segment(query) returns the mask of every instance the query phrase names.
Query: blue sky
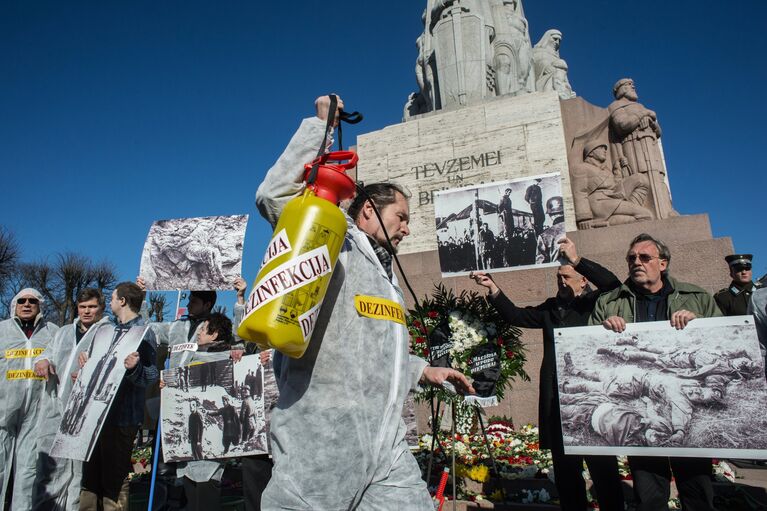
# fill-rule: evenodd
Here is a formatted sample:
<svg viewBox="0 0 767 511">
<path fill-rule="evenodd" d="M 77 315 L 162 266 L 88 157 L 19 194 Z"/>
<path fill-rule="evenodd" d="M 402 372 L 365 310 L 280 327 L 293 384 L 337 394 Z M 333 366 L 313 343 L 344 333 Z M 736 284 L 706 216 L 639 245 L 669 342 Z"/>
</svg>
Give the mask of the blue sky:
<svg viewBox="0 0 767 511">
<path fill-rule="evenodd" d="M 406 97 L 414 88 L 415 40 L 421 30 L 420 15 L 426 0 L 301 2 L 216 2 L 188 0 L 102 2 L 7 0 L 0 3 L 0 168 L 4 181 L 0 221 L 16 234 L 26 260 L 36 260 L 63 251 L 76 251 L 114 261 L 122 278 L 132 280 L 138 272 L 141 248 L 151 222 L 158 219 L 250 212 L 243 274 L 251 281 L 271 231 L 252 205 L 255 191 L 267 168 L 276 159 L 302 117 L 310 115 L 315 96 L 332 91 L 342 94 L 349 110 L 361 110 L 366 121 L 343 132 L 346 145 L 358 135 L 399 122 Z M 675 206 L 683 214 L 709 213 L 715 237 L 731 236 L 736 250 L 756 253 L 755 274 L 767 273 L 767 242 L 763 235 L 765 183 L 764 129 L 767 44 L 764 39 L 767 2 L 657 1 L 634 2 L 538 0 L 524 4 L 534 44 L 548 28 L 558 28 L 565 34 L 561 53 L 570 66 L 570 81 L 578 94 L 598 106 L 610 104 L 612 83 L 624 76 L 635 78 L 641 102 L 658 112 Z"/>
</svg>

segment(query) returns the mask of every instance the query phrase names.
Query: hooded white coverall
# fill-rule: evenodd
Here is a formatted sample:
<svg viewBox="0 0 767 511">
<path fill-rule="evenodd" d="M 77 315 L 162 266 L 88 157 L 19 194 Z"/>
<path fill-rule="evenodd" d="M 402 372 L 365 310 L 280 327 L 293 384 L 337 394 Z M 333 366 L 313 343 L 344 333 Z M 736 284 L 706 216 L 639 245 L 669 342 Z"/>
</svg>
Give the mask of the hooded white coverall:
<svg viewBox="0 0 767 511">
<path fill-rule="evenodd" d="M 80 326 L 80 319 L 59 329 L 45 351 L 35 359 L 35 363 L 46 359 L 54 368 L 56 375 L 50 375 L 40 402 L 40 410 L 38 418 L 37 471 L 33 496 L 33 510 L 77 511 L 79 507 L 82 473 L 82 461 L 50 457 L 50 451 L 73 385 L 71 374 L 80 370 L 77 358 L 79 353 L 88 351 L 94 334 L 99 325 L 110 322 L 109 317 L 104 317 L 91 326 L 78 343 L 76 333 Z"/>
<path fill-rule="evenodd" d="M 271 432 L 274 471 L 261 502 L 263 510 L 387 510 L 432 511 L 433 506 L 417 464 L 404 439 L 406 429 L 401 414 L 408 391 L 416 385 L 427 362 L 409 355 L 407 328 L 398 322 L 360 317 L 355 307 L 355 295 L 383 298 L 397 302 L 404 308 L 404 301 L 395 276 L 391 282 L 365 234 L 347 217 L 348 231 L 306 353 L 299 360 L 276 354 L 274 363 L 280 396 L 272 415 Z M 305 119 L 276 164 L 270 169 L 258 190 L 256 200 L 259 211 L 274 227 L 285 204 L 303 191 L 304 164 L 313 160 L 325 134 L 325 120 Z"/>
<path fill-rule="evenodd" d="M 42 312 L 37 316 L 33 335 L 28 339 L 22 330 L 16 314 L 17 301 L 21 296 L 30 295 L 37 297 L 42 311 L 43 300 L 39 292 L 33 289 L 24 289 L 13 298 L 10 305 L 11 318 L 0 322 L 0 454 L 2 461 L 0 468 L 0 476 L 3 486 L 0 490 L 0 503 L 4 502 L 7 489 L 12 488 L 13 495 L 11 511 L 31 509 L 35 476 L 37 449 L 37 422 L 40 398 L 44 390 L 44 379 L 34 376 L 33 361 L 48 345 L 57 331 L 58 327 L 42 319 Z M 14 480 L 10 486 L 11 467 L 15 464 Z"/>
</svg>

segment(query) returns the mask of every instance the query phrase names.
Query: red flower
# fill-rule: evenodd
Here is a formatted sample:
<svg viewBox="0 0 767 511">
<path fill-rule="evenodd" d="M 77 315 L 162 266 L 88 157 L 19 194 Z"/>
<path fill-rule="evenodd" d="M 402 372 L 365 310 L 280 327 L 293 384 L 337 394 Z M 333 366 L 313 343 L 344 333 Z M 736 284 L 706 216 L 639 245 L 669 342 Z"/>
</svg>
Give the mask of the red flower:
<svg viewBox="0 0 767 511">
<path fill-rule="evenodd" d="M 509 349 L 510 350 L 506 350 L 506 357 L 508 358 L 512 358 L 514 357 L 514 353 L 513 351 Z"/>
<path fill-rule="evenodd" d="M 424 337 L 420 336 L 418 336 L 415 341 L 417 345 L 418 344 L 421 344 L 426 342 L 426 340 Z"/>
<path fill-rule="evenodd" d="M 496 341 L 497 345 L 502 346 L 503 346 L 503 339 L 499 337 Z"/>
<path fill-rule="evenodd" d="M 423 348 L 423 354 L 426 356 L 428 356 L 430 351 L 429 350 L 428 348 Z"/>
<path fill-rule="evenodd" d="M 439 316 L 438 312 L 436 311 L 429 311 L 427 314 L 428 317 L 431 318 L 435 318 Z"/>
</svg>

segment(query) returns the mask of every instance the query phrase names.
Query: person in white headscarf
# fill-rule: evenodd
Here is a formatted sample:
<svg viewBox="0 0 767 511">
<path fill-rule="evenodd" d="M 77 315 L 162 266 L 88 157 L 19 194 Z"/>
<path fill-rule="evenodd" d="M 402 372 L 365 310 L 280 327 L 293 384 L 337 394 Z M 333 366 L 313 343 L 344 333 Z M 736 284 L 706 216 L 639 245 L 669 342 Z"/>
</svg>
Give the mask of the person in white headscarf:
<svg viewBox="0 0 767 511">
<path fill-rule="evenodd" d="M 43 297 L 38 290 L 27 288 L 20 291 L 12 300 L 10 306 L 11 318 L 0 323 L 0 454 L 2 461 L 0 476 L 3 485 L 0 491 L 0 503 L 5 502 L 7 490 L 13 492 L 11 511 L 31 509 L 32 505 L 32 493 L 36 470 L 37 421 L 40 401 L 45 385 L 43 378 L 36 376 L 33 367 L 33 361 L 50 343 L 58 328 L 44 319 L 42 311 Z M 11 467 L 14 467 L 13 478 L 11 482 Z"/>
</svg>

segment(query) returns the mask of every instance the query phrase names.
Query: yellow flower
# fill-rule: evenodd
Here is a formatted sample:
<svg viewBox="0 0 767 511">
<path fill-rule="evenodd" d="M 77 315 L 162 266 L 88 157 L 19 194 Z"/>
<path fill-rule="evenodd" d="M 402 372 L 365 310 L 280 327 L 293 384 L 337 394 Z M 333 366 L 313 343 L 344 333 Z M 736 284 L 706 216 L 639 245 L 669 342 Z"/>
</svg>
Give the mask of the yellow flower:
<svg viewBox="0 0 767 511">
<path fill-rule="evenodd" d="M 475 465 L 470 468 L 468 472 L 468 477 L 473 480 L 477 482 L 483 483 L 488 481 L 490 477 L 490 473 L 489 468 L 485 465 Z"/>
</svg>

